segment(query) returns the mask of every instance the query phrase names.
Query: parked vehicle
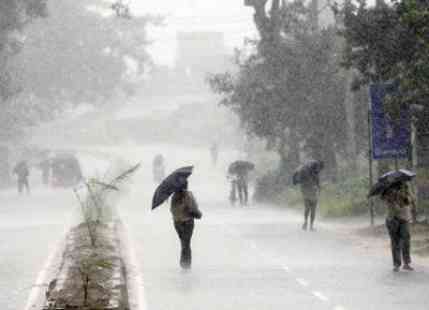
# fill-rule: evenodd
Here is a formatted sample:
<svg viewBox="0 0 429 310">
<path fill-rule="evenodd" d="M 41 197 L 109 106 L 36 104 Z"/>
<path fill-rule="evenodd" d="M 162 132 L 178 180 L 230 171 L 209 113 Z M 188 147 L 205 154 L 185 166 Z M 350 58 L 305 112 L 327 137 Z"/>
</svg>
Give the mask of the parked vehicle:
<svg viewBox="0 0 429 310">
<path fill-rule="evenodd" d="M 75 156 L 68 154 L 61 154 L 53 158 L 51 162 L 52 172 L 52 180 L 51 184 L 55 187 L 68 187 L 77 185 L 81 180 L 83 178 L 80 164 L 78 160 Z"/>
</svg>

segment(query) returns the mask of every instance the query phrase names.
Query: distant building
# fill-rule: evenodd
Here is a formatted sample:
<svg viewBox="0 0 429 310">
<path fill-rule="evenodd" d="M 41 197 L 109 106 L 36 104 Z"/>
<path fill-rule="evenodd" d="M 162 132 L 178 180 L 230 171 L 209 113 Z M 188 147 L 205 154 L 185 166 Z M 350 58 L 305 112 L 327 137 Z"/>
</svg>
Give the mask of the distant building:
<svg viewBox="0 0 429 310">
<path fill-rule="evenodd" d="M 224 34 L 220 32 L 179 32 L 177 35 L 177 46 L 176 69 L 179 72 L 184 72 L 187 76 L 191 76 L 197 78 L 205 75 L 208 73 L 221 72 L 226 69 L 227 63 L 227 50 L 225 44 Z"/>
</svg>

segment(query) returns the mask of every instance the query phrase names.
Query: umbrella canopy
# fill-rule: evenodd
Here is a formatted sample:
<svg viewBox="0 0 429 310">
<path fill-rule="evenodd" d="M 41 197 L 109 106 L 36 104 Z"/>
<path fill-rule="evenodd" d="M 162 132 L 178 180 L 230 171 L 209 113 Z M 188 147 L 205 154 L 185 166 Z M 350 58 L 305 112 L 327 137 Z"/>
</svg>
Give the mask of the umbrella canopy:
<svg viewBox="0 0 429 310">
<path fill-rule="evenodd" d="M 324 167 L 324 165 L 322 161 L 315 160 L 311 160 L 307 162 L 302 166 L 303 170 L 310 171 L 316 173 L 320 173 L 320 172 Z"/>
<path fill-rule="evenodd" d="M 228 169 L 228 173 L 231 174 L 237 174 L 235 175 L 245 174 L 254 169 L 255 167 L 255 165 L 249 161 L 237 160 L 229 165 Z"/>
<path fill-rule="evenodd" d="M 302 179 L 312 174 L 316 175 L 319 174 L 324 167 L 324 165 L 322 161 L 315 160 L 311 160 L 297 168 L 293 175 L 293 184 L 296 185 L 300 183 Z"/>
<path fill-rule="evenodd" d="M 381 176 L 378 180 L 376 184 L 374 184 L 369 193 L 369 197 L 383 194 L 387 190 L 392 187 L 399 184 L 399 183 L 411 181 L 416 175 L 415 173 L 409 170 L 403 169 L 395 171 L 391 171 Z"/>
<path fill-rule="evenodd" d="M 185 187 L 187 179 L 193 172 L 193 166 L 188 166 L 176 170 L 172 173 L 166 178 L 160 184 L 155 191 L 152 201 L 152 210 L 159 206 L 167 200 L 173 193 L 181 190 Z"/>
</svg>

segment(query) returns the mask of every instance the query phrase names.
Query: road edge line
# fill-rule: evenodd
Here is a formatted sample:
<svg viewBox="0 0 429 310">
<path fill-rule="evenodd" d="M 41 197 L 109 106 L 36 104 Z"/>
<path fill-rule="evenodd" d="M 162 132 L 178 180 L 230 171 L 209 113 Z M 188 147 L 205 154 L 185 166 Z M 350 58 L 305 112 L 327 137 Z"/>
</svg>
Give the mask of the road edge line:
<svg viewBox="0 0 429 310">
<path fill-rule="evenodd" d="M 58 258 L 60 258 L 64 250 L 66 243 L 65 237 L 71 226 L 67 226 L 67 228 L 62 232 L 61 237 L 56 243 L 50 250 L 50 253 L 45 261 L 43 268 L 39 272 L 30 292 L 28 296 L 26 306 L 25 304 L 24 310 L 39 309 L 43 308 L 43 305 L 45 301 L 45 294 L 50 281 L 54 278 L 53 275 L 57 272 L 58 268 L 55 264 L 55 261 L 62 261 Z"/>
<path fill-rule="evenodd" d="M 142 274 L 139 269 L 139 266 L 136 253 L 134 248 L 129 237 L 128 231 L 123 224 L 121 220 L 118 224 L 119 230 L 120 241 L 121 246 L 121 250 L 126 270 L 127 276 L 126 283 L 127 281 L 128 299 L 129 305 L 131 310 L 148 310 L 147 306 L 144 289 L 144 284 Z"/>
</svg>

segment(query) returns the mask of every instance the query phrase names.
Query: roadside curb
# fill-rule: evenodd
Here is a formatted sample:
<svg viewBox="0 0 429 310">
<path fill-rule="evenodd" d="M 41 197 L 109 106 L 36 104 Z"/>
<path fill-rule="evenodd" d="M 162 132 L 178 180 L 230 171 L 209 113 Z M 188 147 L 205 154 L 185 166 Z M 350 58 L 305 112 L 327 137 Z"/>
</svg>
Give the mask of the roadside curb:
<svg viewBox="0 0 429 310">
<path fill-rule="evenodd" d="M 46 260 L 44 267 L 40 270 L 36 280 L 30 293 L 24 310 L 42 309 L 45 303 L 46 297 L 46 292 L 49 286 L 50 281 L 54 278 L 56 273 L 61 267 L 62 257 L 65 247 L 65 238 L 67 234 L 65 231 L 61 240 L 56 246 Z"/>
<path fill-rule="evenodd" d="M 73 212 L 71 212 L 59 239 L 53 247 L 51 248 L 50 253 L 45 261 L 43 268 L 39 272 L 35 282 L 32 286 L 26 305 L 23 310 L 41 309 L 43 307 L 46 296 L 46 291 L 49 285 L 49 281 L 54 277 L 57 271 L 61 268 L 62 256 L 64 252 L 65 246 L 65 242 L 67 234 L 68 234 L 73 221 Z"/>
<path fill-rule="evenodd" d="M 147 307 L 144 290 L 144 283 L 142 274 L 139 267 L 137 256 L 130 240 L 129 237 L 128 231 L 125 227 L 122 222 L 119 222 L 117 228 L 118 226 L 118 234 L 121 241 L 121 253 L 124 264 L 126 276 L 126 282 L 128 290 L 128 303 L 131 310 L 146 310 Z"/>
<path fill-rule="evenodd" d="M 98 247 L 93 248 L 88 245 L 84 233 L 87 225 L 81 224 L 71 228 L 65 238 L 59 267 L 51 277 L 49 284 L 46 289 L 42 307 L 30 309 L 91 309 L 95 307 L 99 309 L 113 309 L 117 310 L 128 309 L 128 300 L 124 266 L 120 250 L 121 246 L 117 228 L 117 222 L 110 222 L 99 227 Z M 88 296 L 88 306 L 84 308 L 84 294 Z M 85 291 L 84 284 L 88 285 Z M 51 269 L 59 266 L 55 265 Z M 85 277 L 87 282 L 83 282 Z"/>
</svg>

